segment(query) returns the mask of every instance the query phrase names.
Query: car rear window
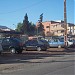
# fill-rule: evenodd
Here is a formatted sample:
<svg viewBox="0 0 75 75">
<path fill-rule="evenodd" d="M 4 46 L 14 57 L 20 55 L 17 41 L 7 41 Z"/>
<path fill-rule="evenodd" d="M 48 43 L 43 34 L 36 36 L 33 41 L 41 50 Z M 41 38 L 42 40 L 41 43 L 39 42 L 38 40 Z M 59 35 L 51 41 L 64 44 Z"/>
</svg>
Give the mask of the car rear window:
<svg viewBox="0 0 75 75">
<path fill-rule="evenodd" d="M 40 44 L 45 44 L 43 42 L 38 40 L 39 45 Z"/>
<path fill-rule="evenodd" d="M 39 40 L 42 42 L 46 44 L 47 44 L 49 43 L 45 40 Z"/>
</svg>

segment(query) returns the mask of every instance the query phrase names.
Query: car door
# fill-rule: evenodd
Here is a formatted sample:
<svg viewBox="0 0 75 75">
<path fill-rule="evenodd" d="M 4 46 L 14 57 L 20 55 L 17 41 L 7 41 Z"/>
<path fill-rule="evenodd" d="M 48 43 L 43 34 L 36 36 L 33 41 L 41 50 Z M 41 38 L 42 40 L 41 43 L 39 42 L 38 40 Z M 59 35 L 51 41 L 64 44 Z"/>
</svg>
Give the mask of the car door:
<svg viewBox="0 0 75 75">
<path fill-rule="evenodd" d="M 62 47 L 64 47 L 64 39 L 59 39 L 58 41 L 58 45 Z"/>
<path fill-rule="evenodd" d="M 50 47 L 57 47 L 58 45 L 58 41 L 53 39 L 53 41 L 52 39 L 49 43 Z"/>
<path fill-rule="evenodd" d="M 30 40 L 28 40 L 27 42 L 26 40 L 25 47 L 28 51 L 29 50 L 33 47 L 31 45 L 32 41 Z"/>
<path fill-rule="evenodd" d="M 26 49 L 31 50 L 32 50 L 36 49 L 37 43 L 37 41 L 35 40 L 30 40 L 25 43 Z"/>
<path fill-rule="evenodd" d="M 53 47 L 58 47 L 58 40 L 56 39 L 54 39 L 53 43 Z"/>
<path fill-rule="evenodd" d="M 3 38 L 2 45 L 3 50 L 9 50 L 10 43 L 10 39 L 6 38 L 4 40 Z"/>
<path fill-rule="evenodd" d="M 49 40 L 49 42 L 48 42 L 50 47 L 54 46 L 52 45 L 53 41 L 54 40 Z"/>
<path fill-rule="evenodd" d="M 31 48 L 31 49 L 36 50 L 36 49 L 38 45 L 38 41 L 36 40 L 32 40 L 30 44 Z"/>
</svg>

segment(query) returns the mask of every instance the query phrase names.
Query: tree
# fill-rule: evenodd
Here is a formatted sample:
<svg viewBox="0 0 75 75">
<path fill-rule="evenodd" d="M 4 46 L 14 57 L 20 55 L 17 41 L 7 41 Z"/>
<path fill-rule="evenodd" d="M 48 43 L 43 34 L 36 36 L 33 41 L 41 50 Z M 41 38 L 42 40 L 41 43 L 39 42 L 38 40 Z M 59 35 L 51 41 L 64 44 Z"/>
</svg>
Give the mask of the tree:
<svg viewBox="0 0 75 75">
<path fill-rule="evenodd" d="M 28 21 L 28 17 L 26 12 L 26 15 L 24 17 L 23 23 L 19 23 L 18 22 L 16 31 L 19 31 L 23 33 L 23 34 L 27 34 L 28 36 L 33 35 L 37 34 L 36 33 L 36 27 L 34 23 Z"/>
<path fill-rule="evenodd" d="M 35 35 L 36 33 L 36 27 L 34 23 L 30 22 L 29 21 L 30 26 L 29 24 L 29 35 Z"/>
<path fill-rule="evenodd" d="M 44 21 L 43 20 L 43 12 L 40 16 L 40 22 Z"/>
<path fill-rule="evenodd" d="M 22 31 L 24 34 L 28 34 L 29 30 L 29 24 L 27 12 L 26 14 L 23 21 Z"/>
<path fill-rule="evenodd" d="M 21 31 L 23 24 L 24 23 L 19 22 L 17 25 L 16 31 L 22 32 Z"/>
<path fill-rule="evenodd" d="M 43 12 L 40 16 L 40 19 L 38 23 L 38 35 L 45 36 L 44 31 L 44 26 L 42 25 L 43 17 Z"/>
<path fill-rule="evenodd" d="M 44 27 L 41 22 L 39 22 L 38 31 L 38 35 L 39 35 L 43 36 L 44 34 Z"/>
</svg>

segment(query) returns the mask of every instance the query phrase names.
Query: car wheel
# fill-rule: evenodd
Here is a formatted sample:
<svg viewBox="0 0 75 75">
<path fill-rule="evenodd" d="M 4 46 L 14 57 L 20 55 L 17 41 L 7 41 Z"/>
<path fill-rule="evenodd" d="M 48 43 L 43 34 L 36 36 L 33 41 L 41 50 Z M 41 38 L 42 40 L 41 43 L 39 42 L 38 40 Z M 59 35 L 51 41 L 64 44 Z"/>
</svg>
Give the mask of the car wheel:
<svg viewBox="0 0 75 75">
<path fill-rule="evenodd" d="M 41 47 L 37 47 L 37 51 L 41 51 L 42 50 Z"/>
<path fill-rule="evenodd" d="M 46 47 L 42 50 L 45 51 L 47 50 L 47 47 Z"/>
<path fill-rule="evenodd" d="M 60 44 L 58 47 L 59 48 L 61 48 Z"/>
<path fill-rule="evenodd" d="M 16 52 L 15 48 L 11 48 L 10 50 L 11 54 L 15 54 Z"/>
<path fill-rule="evenodd" d="M 22 50 L 17 51 L 18 54 L 21 54 L 22 52 Z"/>
<path fill-rule="evenodd" d="M 0 53 L 1 55 L 1 51 Z"/>
</svg>

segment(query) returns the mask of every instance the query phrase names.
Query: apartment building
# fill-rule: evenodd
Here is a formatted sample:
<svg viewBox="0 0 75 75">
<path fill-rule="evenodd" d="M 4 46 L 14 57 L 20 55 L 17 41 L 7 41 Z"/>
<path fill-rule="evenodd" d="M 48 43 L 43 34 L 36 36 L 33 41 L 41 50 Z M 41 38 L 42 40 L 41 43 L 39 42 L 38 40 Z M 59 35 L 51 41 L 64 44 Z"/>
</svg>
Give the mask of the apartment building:
<svg viewBox="0 0 75 75">
<path fill-rule="evenodd" d="M 70 34 L 75 35 L 75 25 L 71 23 L 68 23 L 67 26 L 68 30 L 68 34 Z"/>
<path fill-rule="evenodd" d="M 48 36 L 53 36 L 51 35 L 59 36 L 63 36 L 64 32 L 63 21 L 61 21 L 61 23 L 57 21 L 48 21 L 46 22 L 42 22 L 43 27 L 44 25 L 45 35 Z"/>
<path fill-rule="evenodd" d="M 44 27 L 45 36 L 53 36 L 51 35 L 59 36 L 63 36 L 64 34 L 64 21 L 60 20 L 62 21 L 50 21 L 42 22 L 42 24 Z M 75 25 L 71 23 L 67 23 L 67 33 L 70 34 L 75 35 Z"/>
</svg>

